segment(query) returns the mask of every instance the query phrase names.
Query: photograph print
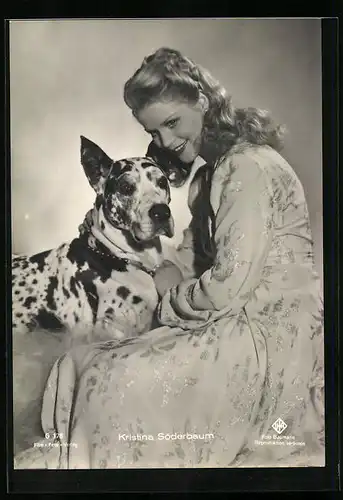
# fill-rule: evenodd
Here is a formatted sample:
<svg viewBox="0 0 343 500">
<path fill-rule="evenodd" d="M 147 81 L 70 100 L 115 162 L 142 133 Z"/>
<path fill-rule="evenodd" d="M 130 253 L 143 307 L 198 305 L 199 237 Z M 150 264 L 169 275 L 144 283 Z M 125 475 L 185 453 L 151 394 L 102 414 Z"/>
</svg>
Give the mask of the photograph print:
<svg viewBox="0 0 343 500">
<path fill-rule="evenodd" d="M 188 468 L 325 467 L 322 162 L 321 19 L 87 19 L 12 20 L 9 26 L 12 279 L 13 439 L 14 469 L 171 469 Z"/>
</svg>

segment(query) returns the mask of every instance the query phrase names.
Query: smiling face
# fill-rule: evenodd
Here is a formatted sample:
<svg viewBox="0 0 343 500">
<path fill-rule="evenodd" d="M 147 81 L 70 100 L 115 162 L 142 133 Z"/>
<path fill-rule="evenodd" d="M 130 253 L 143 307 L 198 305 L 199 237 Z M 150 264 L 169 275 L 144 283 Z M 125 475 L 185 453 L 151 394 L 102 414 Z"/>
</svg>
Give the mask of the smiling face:
<svg viewBox="0 0 343 500">
<path fill-rule="evenodd" d="M 81 161 L 90 184 L 97 194 L 97 199 L 101 206 L 106 220 L 112 227 L 127 231 L 138 241 L 149 241 L 162 234 L 171 237 L 174 233 L 174 223 L 169 209 L 170 197 L 170 190 L 168 181 L 165 175 L 158 165 L 151 158 L 137 157 L 125 159 L 114 162 L 107 156 L 101 148 L 86 138 L 81 137 Z"/>
<path fill-rule="evenodd" d="M 189 163 L 193 162 L 200 152 L 203 123 L 204 109 L 204 103 L 201 99 L 193 105 L 186 102 L 172 100 L 155 102 L 146 106 L 136 113 L 136 117 L 139 122 L 152 137 L 157 146 L 173 151 L 179 158 L 182 162 Z"/>
</svg>

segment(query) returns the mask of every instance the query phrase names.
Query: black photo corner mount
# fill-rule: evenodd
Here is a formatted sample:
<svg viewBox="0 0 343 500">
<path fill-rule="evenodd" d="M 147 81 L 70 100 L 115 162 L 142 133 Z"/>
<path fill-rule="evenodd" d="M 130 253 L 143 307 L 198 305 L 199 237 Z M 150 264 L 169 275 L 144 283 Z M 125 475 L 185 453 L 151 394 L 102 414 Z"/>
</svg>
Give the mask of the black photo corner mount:
<svg viewBox="0 0 343 500">
<path fill-rule="evenodd" d="M 5 71 L 5 156 L 6 266 L 7 290 L 5 290 L 7 305 L 7 328 L 5 345 L 6 359 L 6 381 L 7 413 L 3 419 L 7 421 L 6 438 L 7 493 L 47 493 L 134 492 L 272 492 L 311 491 L 333 492 L 341 489 L 339 470 L 342 413 L 341 415 L 338 381 L 341 370 L 339 366 L 339 278 L 339 211 L 338 98 L 338 19 L 322 19 L 322 71 L 323 115 L 323 201 L 324 233 L 324 288 L 325 348 L 326 467 L 230 469 L 170 469 L 67 470 L 13 470 L 12 421 L 11 345 L 9 328 L 11 287 L 9 266 L 11 253 L 10 193 L 11 187 L 10 170 L 9 103 L 9 60 L 8 25 L 5 29 L 5 49 L 7 53 Z"/>
</svg>

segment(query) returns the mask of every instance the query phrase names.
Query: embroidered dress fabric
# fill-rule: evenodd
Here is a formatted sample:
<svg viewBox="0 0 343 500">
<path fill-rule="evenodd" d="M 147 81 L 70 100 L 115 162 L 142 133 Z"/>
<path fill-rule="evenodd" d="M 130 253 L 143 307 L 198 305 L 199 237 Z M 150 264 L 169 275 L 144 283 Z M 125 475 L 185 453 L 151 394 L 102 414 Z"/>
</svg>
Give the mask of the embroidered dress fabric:
<svg viewBox="0 0 343 500">
<path fill-rule="evenodd" d="M 136 338 L 75 348 L 59 359 L 52 368 L 45 392 L 42 413 L 43 431 L 55 437 L 55 442 L 44 439 L 15 457 L 15 468 L 81 469 L 104 468 L 163 468 L 324 466 L 323 357 L 323 309 L 320 282 L 313 263 L 313 250 L 308 211 L 302 186 L 289 164 L 270 147 L 242 144 L 237 146 L 214 168 L 210 199 L 215 219 L 213 235 L 216 251 L 212 267 L 195 278 L 187 278 L 181 285 L 171 288 L 161 300 L 158 312 L 162 327 Z M 189 256 L 190 244 L 180 248 L 180 262 L 183 250 Z"/>
</svg>

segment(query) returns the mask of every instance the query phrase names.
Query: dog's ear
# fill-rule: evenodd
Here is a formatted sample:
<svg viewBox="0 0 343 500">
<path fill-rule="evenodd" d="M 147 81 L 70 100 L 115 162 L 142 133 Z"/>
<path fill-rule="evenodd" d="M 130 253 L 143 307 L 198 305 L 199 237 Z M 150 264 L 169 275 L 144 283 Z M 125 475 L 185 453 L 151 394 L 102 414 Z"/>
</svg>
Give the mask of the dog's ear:
<svg viewBox="0 0 343 500">
<path fill-rule="evenodd" d="M 80 150 L 81 158 L 81 163 L 90 184 L 93 189 L 99 194 L 102 192 L 102 187 L 106 179 L 113 164 L 113 160 L 107 156 L 107 154 L 96 144 L 85 137 L 81 135 L 81 146 Z"/>
</svg>

